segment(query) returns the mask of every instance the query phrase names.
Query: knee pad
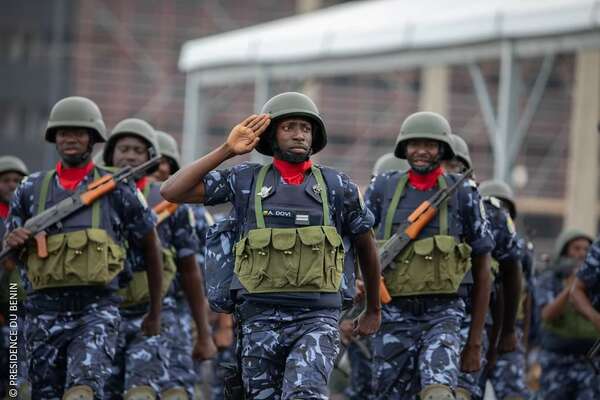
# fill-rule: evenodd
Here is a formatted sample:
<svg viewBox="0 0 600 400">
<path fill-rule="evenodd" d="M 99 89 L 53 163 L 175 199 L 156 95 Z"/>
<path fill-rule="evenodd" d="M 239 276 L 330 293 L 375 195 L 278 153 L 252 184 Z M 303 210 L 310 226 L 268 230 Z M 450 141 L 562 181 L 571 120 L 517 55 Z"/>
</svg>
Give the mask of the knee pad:
<svg viewBox="0 0 600 400">
<path fill-rule="evenodd" d="M 455 398 L 450 387 L 445 385 L 437 384 L 432 384 L 434 385 L 429 385 L 422 389 L 420 393 L 420 400 L 455 400 Z"/>
<path fill-rule="evenodd" d="M 78 385 L 70 388 L 65 392 L 62 398 L 64 400 L 94 400 L 94 392 L 90 386 L 84 385 Z"/>
<path fill-rule="evenodd" d="M 455 390 L 455 394 L 456 400 L 471 400 L 471 393 L 467 390 L 463 388 L 458 388 Z"/>
<path fill-rule="evenodd" d="M 161 399 L 164 400 L 189 400 L 189 397 L 186 391 L 183 387 L 174 387 L 169 389 L 162 392 L 161 393 Z"/>
<path fill-rule="evenodd" d="M 124 397 L 123 395 L 124 400 L 156 400 L 156 392 L 149 386 L 137 386 L 130 389 L 125 392 Z"/>
</svg>

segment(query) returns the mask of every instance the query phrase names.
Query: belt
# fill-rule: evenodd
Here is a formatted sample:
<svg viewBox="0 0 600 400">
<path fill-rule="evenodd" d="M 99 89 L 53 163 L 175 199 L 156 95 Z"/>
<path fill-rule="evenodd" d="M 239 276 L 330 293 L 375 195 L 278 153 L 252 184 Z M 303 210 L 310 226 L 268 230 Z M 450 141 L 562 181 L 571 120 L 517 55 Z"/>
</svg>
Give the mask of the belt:
<svg viewBox="0 0 600 400">
<path fill-rule="evenodd" d="M 429 308 L 441 305 L 445 305 L 460 298 L 457 294 L 447 294 L 449 295 L 440 294 L 438 295 L 406 296 L 395 296 L 389 304 L 398 308 L 404 312 L 410 313 L 417 316 L 425 314 Z"/>
</svg>

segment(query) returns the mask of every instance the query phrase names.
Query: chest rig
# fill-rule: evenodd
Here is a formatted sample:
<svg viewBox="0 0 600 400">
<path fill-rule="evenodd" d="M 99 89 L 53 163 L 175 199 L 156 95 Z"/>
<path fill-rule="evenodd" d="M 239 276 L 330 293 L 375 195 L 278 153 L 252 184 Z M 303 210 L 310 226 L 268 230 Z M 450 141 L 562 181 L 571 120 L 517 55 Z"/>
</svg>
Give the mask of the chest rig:
<svg viewBox="0 0 600 400">
<path fill-rule="evenodd" d="M 92 207 L 86 207 L 62 221 L 59 228 L 54 232 L 49 232 L 47 239 L 48 256 L 43 258 L 38 255 L 35 243 L 29 244 L 26 251 L 27 274 L 34 290 L 56 287 L 67 287 L 92 285 L 107 286 L 124 268 L 125 251 L 115 240 L 116 236 L 110 221 L 108 199 L 105 195 L 93 203 Z M 43 212 L 47 207 L 57 203 L 73 194 L 73 192 L 58 190 L 52 183 L 56 171 L 52 170 L 47 172 L 41 183 L 40 190 L 37 196 L 37 214 Z M 100 178 L 99 170 L 94 168 L 94 179 Z"/>
<path fill-rule="evenodd" d="M 301 185 L 280 185 L 278 173 L 268 164 L 263 166 L 258 173 L 249 203 L 248 223 L 245 233 L 235 246 L 235 261 L 234 272 L 242 285 L 249 293 L 315 292 L 332 293 L 339 291 L 344 267 L 344 250 L 341 237 L 330 219 L 329 204 L 326 185 L 320 169 L 313 166 L 310 174 Z"/>
<path fill-rule="evenodd" d="M 161 296 L 164 297 L 171 286 L 177 270 L 175 258 L 176 251 L 170 244 L 172 232 L 161 224 L 157 229 L 161 244 L 162 266 L 162 277 Z M 126 307 L 133 306 L 149 302 L 150 296 L 148 280 L 146 271 L 135 271 L 127 287 L 119 289 L 118 294 L 123 298 L 122 307 Z M 142 192 L 148 203 L 148 206 L 152 208 L 158 204 L 163 200 L 159 190 L 159 186 L 149 183 Z M 165 220 L 162 224 L 168 224 L 169 220 Z"/>
<path fill-rule="evenodd" d="M 395 258 L 392 264 L 384 273 L 384 278 L 391 296 L 404 296 L 434 294 L 448 294 L 457 293 L 461 282 L 471 266 L 470 259 L 471 250 L 470 246 L 460 240 L 461 232 L 457 223 L 449 218 L 449 201 L 444 201 L 440 207 L 436 218 L 427 225 L 420 234 L 418 239 L 414 241 Z M 380 245 L 390 238 L 394 232 L 421 203 L 429 198 L 432 193 L 410 189 L 407 190 L 408 174 L 401 174 L 393 193 L 386 193 L 382 209 L 387 209 L 384 222 L 379 231 Z M 447 188 L 447 183 L 444 177 L 440 176 L 437 182 L 438 188 Z"/>
</svg>

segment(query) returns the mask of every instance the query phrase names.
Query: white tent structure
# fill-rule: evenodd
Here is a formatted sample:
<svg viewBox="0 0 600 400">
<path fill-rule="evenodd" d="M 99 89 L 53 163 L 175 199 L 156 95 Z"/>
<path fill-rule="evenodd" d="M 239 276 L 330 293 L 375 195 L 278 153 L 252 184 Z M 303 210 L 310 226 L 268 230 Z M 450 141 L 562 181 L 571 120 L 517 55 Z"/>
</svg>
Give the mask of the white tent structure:
<svg viewBox="0 0 600 400">
<path fill-rule="evenodd" d="M 462 64 L 468 66 L 493 149 L 495 177 L 507 180 L 528 127 L 540 101 L 553 65 L 555 54 L 600 48 L 600 0 L 457 0 L 450 2 L 443 0 L 373 0 L 347 3 L 317 11 L 187 42 L 182 49 L 178 67 L 187 74 L 184 124 L 183 159 L 189 161 L 208 150 L 201 147 L 205 121 L 203 106 L 203 87 L 248 82 L 255 82 L 255 101 L 257 110 L 269 97 L 269 81 L 285 79 L 295 80 L 313 77 L 384 72 L 419 66 Z M 514 105 L 515 87 L 518 83 L 516 71 L 519 59 L 540 56 L 545 57 L 524 110 L 520 113 Z M 496 111 L 487 89 L 478 62 L 500 59 L 500 82 Z"/>
</svg>

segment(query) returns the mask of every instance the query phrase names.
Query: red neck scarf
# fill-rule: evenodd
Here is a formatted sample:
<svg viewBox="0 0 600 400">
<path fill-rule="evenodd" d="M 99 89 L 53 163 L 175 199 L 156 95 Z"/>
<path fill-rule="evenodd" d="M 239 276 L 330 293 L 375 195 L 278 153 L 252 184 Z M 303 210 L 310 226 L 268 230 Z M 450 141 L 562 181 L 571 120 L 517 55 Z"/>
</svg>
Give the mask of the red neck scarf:
<svg viewBox="0 0 600 400">
<path fill-rule="evenodd" d="M 95 165 L 91 160 L 88 164 L 82 167 L 68 168 L 63 166 L 62 161 L 59 161 L 56 166 L 56 172 L 60 183 L 63 188 L 67 190 L 73 191 L 77 186 L 93 169 Z"/>
<path fill-rule="evenodd" d="M 292 163 L 274 158 L 273 160 L 273 164 L 277 169 L 281 175 L 284 180 L 287 184 L 298 185 L 302 183 L 304 179 L 304 173 L 312 167 L 312 161 L 308 160 L 300 163 Z"/>
<path fill-rule="evenodd" d="M 141 191 L 143 191 L 149 183 L 148 178 L 149 177 L 145 176 L 140 179 L 136 181 L 136 187 Z"/>
<path fill-rule="evenodd" d="M 0 202 L 0 218 L 5 219 L 7 218 L 9 211 L 9 205 L 8 203 Z"/>
<path fill-rule="evenodd" d="M 422 191 L 426 191 L 432 189 L 436 186 L 438 177 L 443 174 L 443 170 L 441 166 L 438 166 L 437 168 L 426 174 L 419 174 L 415 172 L 411 169 L 408 172 L 408 179 L 410 184 L 416 189 Z"/>
</svg>

